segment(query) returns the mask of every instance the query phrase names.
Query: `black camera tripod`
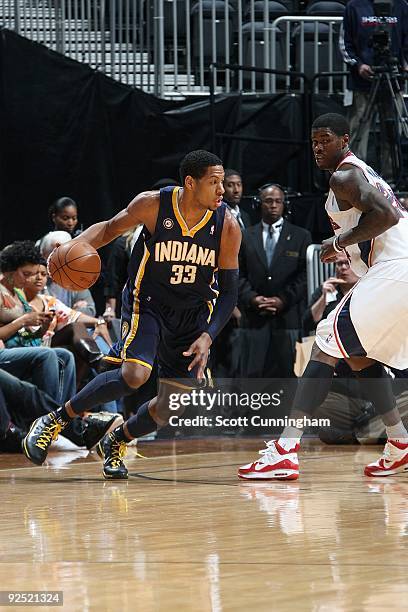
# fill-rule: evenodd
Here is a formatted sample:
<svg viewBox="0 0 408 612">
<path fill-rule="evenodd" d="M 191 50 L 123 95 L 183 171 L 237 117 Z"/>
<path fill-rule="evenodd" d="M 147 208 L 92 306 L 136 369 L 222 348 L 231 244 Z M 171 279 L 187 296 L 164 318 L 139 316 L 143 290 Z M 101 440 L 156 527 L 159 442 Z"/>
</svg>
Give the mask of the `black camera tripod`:
<svg viewBox="0 0 408 612">
<path fill-rule="evenodd" d="M 398 185 L 402 177 L 402 166 L 401 135 L 408 139 L 408 114 L 402 94 L 399 79 L 403 78 L 394 68 L 382 67 L 374 68 L 375 72 L 369 93 L 368 102 L 363 115 L 360 120 L 356 135 L 353 139 L 353 144 L 360 144 L 363 127 L 367 122 L 370 126 L 377 106 L 379 113 L 381 128 L 389 144 L 391 159 L 393 177 L 395 185 Z M 391 113 L 389 109 L 391 106 Z"/>
</svg>

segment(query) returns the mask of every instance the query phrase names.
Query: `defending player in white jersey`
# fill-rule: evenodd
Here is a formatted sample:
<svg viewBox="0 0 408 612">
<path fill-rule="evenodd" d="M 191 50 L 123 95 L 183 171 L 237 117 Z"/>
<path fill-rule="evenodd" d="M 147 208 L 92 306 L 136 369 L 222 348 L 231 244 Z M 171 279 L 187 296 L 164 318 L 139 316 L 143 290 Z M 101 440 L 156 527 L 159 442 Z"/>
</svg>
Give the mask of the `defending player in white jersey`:
<svg viewBox="0 0 408 612">
<path fill-rule="evenodd" d="M 396 407 L 390 379 L 385 372 L 383 364 L 400 369 L 408 369 L 408 213 L 399 203 L 389 185 L 364 162 L 353 155 L 349 148 L 350 132 L 348 122 L 342 115 L 328 113 L 317 118 L 312 125 L 312 148 L 318 168 L 331 171 L 330 191 L 325 205 L 336 236 L 322 242 L 321 261 L 326 262 L 334 261 L 337 253 L 343 251 L 350 257 L 352 268 L 361 278 L 330 315 L 318 325 L 316 339 L 310 361 L 299 383 L 292 409 L 291 418 L 300 420 L 311 416 L 325 399 L 330 388 L 335 366 L 339 359 L 345 358 L 358 377 L 365 397 L 371 401 L 385 423 L 388 439 L 383 454 L 377 461 L 366 466 L 364 471 L 367 476 L 384 476 L 408 470 L 408 435 Z M 260 451 L 261 459 L 239 468 L 239 477 L 247 479 L 297 479 L 299 474 L 298 451 L 303 430 L 294 427 L 286 427 L 278 441 L 273 440 L 267 443 L 267 448 Z"/>
</svg>

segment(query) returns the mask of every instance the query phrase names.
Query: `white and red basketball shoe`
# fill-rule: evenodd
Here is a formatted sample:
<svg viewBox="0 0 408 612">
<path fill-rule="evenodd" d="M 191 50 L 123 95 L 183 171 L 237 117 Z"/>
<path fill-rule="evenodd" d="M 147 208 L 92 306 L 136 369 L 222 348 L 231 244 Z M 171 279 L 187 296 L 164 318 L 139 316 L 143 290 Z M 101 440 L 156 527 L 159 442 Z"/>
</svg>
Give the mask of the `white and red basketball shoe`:
<svg viewBox="0 0 408 612">
<path fill-rule="evenodd" d="M 408 443 L 404 443 L 389 439 L 385 445 L 382 456 L 376 461 L 367 465 L 363 473 L 367 476 L 386 476 L 395 474 L 401 472 L 408 471 Z"/>
<path fill-rule="evenodd" d="M 297 453 L 300 446 L 298 442 L 291 450 L 285 450 L 279 443 L 279 441 L 271 440 L 273 441 L 266 442 L 267 448 L 259 451 L 261 458 L 254 462 L 240 467 L 238 471 L 238 476 L 243 479 L 254 480 L 260 479 L 265 480 L 270 480 L 274 479 L 281 480 L 296 480 L 299 476 L 299 465 Z"/>
</svg>

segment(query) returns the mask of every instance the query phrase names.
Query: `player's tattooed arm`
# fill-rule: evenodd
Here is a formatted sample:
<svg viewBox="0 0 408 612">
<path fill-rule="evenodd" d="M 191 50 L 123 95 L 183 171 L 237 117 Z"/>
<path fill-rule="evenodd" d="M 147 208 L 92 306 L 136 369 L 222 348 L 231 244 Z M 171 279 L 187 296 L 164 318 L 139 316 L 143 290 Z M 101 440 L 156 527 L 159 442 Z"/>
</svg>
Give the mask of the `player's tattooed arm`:
<svg viewBox="0 0 408 612">
<path fill-rule="evenodd" d="M 392 201 L 388 199 L 377 189 L 368 183 L 363 174 L 359 169 L 353 166 L 349 166 L 344 169 L 334 172 L 330 180 L 330 186 L 334 193 L 340 210 L 346 210 L 353 207 L 364 213 L 357 226 L 337 236 L 337 247 L 345 248 L 353 244 L 375 238 L 397 223 L 399 219 L 399 214 Z M 336 253 L 333 247 L 334 238 L 323 241 L 321 255 L 322 261 L 330 261 L 335 259 Z"/>
<path fill-rule="evenodd" d="M 80 241 L 86 241 L 97 249 L 109 243 L 127 231 L 141 224 L 146 225 L 150 233 L 153 233 L 155 227 L 159 205 L 159 191 L 149 191 L 138 194 L 125 209 L 121 210 L 119 213 L 109 220 L 97 223 L 91 226 L 79 235 L 75 240 Z"/>
</svg>

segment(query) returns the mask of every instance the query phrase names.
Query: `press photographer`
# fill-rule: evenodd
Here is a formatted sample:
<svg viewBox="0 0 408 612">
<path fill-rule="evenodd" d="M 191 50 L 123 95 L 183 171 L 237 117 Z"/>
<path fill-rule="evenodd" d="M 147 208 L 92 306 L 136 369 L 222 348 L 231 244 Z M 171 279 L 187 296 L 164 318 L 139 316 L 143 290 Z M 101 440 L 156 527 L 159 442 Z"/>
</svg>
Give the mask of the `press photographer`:
<svg viewBox="0 0 408 612">
<path fill-rule="evenodd" d="M 408 3 L 404 0 L 350 0 L 346 7 L 340 39 L 340 47 L 344 60 L 350 67 L 349 90 L 345 96 L 345 106 L 349 107 L 348 116 L 351 126 L 351 149 L 359 157 L 367 159 L 368 140 L 372 123 L 378 113 L 380 121 L 380 142 L 378 147 L 380 154 L 380 165 L 373 163 L 389 183 L 398 183 L 401 175 L 402 167 L 400 144 L 401 131 L 406 135 L 407 125 L 407 113 L 400 89 L 401 76 L 405 75 L 408 68 Z"/>
</svg>

